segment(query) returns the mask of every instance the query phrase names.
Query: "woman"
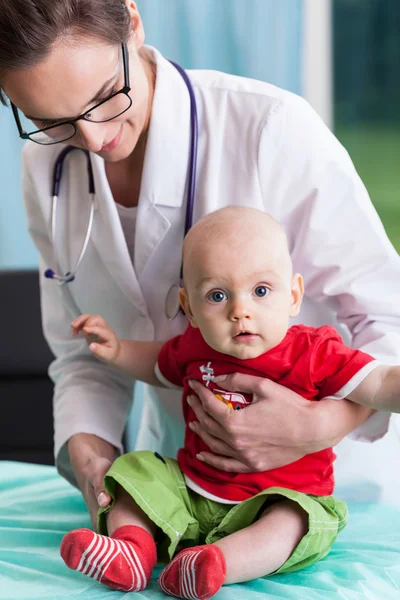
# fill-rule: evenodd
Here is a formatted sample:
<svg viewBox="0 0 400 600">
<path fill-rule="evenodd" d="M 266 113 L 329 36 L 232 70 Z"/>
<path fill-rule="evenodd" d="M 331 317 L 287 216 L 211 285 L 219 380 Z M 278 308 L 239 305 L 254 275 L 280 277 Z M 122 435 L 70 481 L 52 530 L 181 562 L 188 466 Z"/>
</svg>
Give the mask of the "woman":
<svg viewBox="0 0 400 600">
<path fill-rule="evenodd" d="M 40 252 L 43 327 L 56 358 L 49 371 L 55 383 L 54 408 L 56 462 L 61 474 L 80 487 L 92 516 L 110 499 L 103 493 L 103 477 L 121 446 L 121 439 L 132 396 L 132 382 L 91 357 L 84 341 L 71 337 L 70 322 L 81 313 L 100 313 L 121 337 L 165 340 L 185 329 L 185 318 L 179 314 L 173 321 L 166 318 L 165 301 L 171 286 L 179 280 L 181 243 L 184 233 L 190 141 L 190 104 L 188 90 L 179 72 L 154 49 L 145 47 L 143 26 L 135 2 L 116 0 L 27 0 L 12 2 L 0 0 L 0 91 L 12 102 L 17 122 L 21 110 L 37 127 L 24 151 L 23 172 L 26 208 L 30 232 Z M 346 152 L 302 99 L 268 84 L 211 72 L 193 71 L 188 74 L 195 91 L 199 122 L 199 140 L 194 221 L 206 213 L 229 204 L 254 206 L 272 214 L 287 229 L 295 270 L 304 273 L 308 297 L 300 319 L 307 324 L 342 323 L 352 335 L 352 344 L 384 360 L 399 360 L 400 322 L 393 292 L 399 295 L 400 265 Z M 310 403 L 272 382 L 238 378 L 233 384 L 254 393 L 259 402 L 235 415 L 208 396 L 206 389 L 195 389 L 196 430 L 214 452 L 203 456 L 208 463 L 230 471 L 263 470 L 287 464 L 308 453 L 331 446 L 369 419 L 358 435 L 373 439 L 386 433 L 388 418 L 346 401 Z M 66 273 L 78 256 L 86 233 L 89 210 L 85 156 L 76 152 L 68 159 L 62 182 L 58 221 L 62 226 L 55 237 L 59 259 L 57 263 L 51 238 L 51 182 L 53 167 L 63 143 L 91 151 L 97 197 L 92 234 L 83 260 L 74 281 L 61 287 L 43 276 L 45 269 Z M 138 444 L 173 456 L 180 441 L 180 392 L 149 389 Z"/>
</svg>

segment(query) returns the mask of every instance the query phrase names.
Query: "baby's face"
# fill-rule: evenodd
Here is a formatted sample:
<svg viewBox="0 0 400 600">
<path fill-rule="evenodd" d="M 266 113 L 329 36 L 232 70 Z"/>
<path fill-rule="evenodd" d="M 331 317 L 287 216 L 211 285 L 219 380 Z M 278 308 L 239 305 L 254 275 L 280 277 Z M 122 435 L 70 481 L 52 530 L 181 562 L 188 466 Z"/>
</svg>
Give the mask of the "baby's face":
<svg viewBox="0 0 400 600">
<path fill-rule="evenodd" d="M 236 240 L 233 235 L 228 238 L 211 240 L 198 246 L 189 258 L 187 284 L 182 296 L 186 311 L 194 327 L 199 327 L 205 341 L 215 350 L 242 359 L 255 358 L 279 344 L 285 336 L 289 325 L 290 316 L 298 314 L 303 292 L 301 275 L 292 275 L 292 267 L 283 236 L 272 240 L 256 235 L 243 241 Z"/>
</svg>

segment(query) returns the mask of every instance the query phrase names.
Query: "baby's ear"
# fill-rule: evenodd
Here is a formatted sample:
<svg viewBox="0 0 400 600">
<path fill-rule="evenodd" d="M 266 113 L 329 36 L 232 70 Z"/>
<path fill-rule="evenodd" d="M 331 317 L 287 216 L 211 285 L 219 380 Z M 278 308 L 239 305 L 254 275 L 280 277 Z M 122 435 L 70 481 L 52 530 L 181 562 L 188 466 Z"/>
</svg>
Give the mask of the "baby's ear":
<svg viewBox="0 0 400 600">
<path fill-rule="evenodd" d="M 179 293 L 179 297 L 180 303 L 184 311 L 190 322 L 193 327 L 197 328 L 198 326 L 194 318 L 191 308 L 188 294 L 186 289 L 184 288 L 180 288 Z"/>
<path fill-rule="evenodd" d="M 304 284 L 302 276 L 298 273 L 293 275 L 292 279 L 291 300 L 291 304 L 290 317 L 294 317 L 298 315 L 300 311 L 302 301 L 304 293 Z"/>
</svg>

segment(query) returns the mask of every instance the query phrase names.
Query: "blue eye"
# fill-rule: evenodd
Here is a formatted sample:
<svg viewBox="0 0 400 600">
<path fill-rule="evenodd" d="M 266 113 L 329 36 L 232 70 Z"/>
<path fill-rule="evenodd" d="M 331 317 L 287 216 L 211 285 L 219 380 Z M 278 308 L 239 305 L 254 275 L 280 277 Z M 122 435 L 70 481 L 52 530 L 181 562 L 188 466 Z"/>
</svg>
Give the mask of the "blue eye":
<svg viewBox="0 0 400 600">
<path fill-rule="evenodd" d="M 269 288 L 268 288 L 265 286 L 257 286 L 254 291 L 254 292 L 256 296 L 261 298 L 267 296 L 270 292 Z"/>
<path fill-rule="evenodd" d="M 227 295 L 224 292 L 220 291 L 215 291 L 210 294 L 207 297 L 210 301 L 216 303 L 220 303 L 227 299 Z"/>
</svg>

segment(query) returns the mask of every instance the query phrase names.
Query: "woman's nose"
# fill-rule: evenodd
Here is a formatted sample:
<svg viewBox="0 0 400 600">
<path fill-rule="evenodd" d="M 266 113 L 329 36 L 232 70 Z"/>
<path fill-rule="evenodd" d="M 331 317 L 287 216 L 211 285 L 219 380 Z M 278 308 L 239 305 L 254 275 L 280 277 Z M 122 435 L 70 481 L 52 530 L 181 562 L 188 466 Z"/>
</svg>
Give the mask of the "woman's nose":
<svg viewBox="0 0 400 600">
<path fill-rule="evenodd" d="M 100 123 L 96 123 L 80 120 L 76 124 L 77 134 L 85 149 L 89 151 L 95 152 L 99 152 L 103 146 L 104 142 L 105 129 L 104 124 Z"/>
</svg>

